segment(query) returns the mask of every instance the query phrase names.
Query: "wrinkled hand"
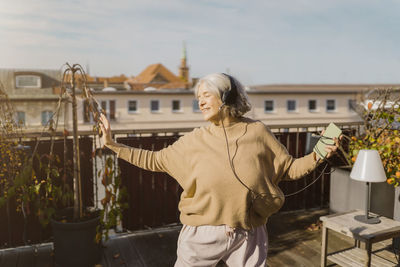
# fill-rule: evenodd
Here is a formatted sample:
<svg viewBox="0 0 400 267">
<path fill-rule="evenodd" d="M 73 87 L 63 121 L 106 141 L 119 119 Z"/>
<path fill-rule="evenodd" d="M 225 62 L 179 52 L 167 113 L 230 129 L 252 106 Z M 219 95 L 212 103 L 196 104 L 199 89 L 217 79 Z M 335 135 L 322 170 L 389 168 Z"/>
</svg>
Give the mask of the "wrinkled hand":
<svg viewBox="0 0 400 267">
<path fill-rule="evenodd" d="M 111 129 L 110 124 L 108 120 L 104 114 L 101 114 L 99 119 L 100 121 L 100 126 L 103 134 L 102 136 L 102 140 L 104 144 L 105 145 L 109 145 L 114 143 L 114 141 L 112 139 Z"/>
</svg>

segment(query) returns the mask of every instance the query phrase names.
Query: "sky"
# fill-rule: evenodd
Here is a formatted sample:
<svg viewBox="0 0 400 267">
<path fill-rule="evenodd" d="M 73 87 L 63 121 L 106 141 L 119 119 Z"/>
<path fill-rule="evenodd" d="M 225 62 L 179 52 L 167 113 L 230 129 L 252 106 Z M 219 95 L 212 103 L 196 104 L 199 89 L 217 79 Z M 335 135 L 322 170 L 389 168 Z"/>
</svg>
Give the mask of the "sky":
<svg viewBox="0 0 400 267">
<path fill-rule="evenodd" d="M 76 63 L 89 67 L 89 73 L 94 76 L 137 75 L 149 64 L 161 63 L 177 75 L 184 41 L 187 49 L 187 56 L 191 77 L 201 77 L 212 72 L 228 72 L 247 85 L 269 84 L 396 83 L 400 85 L 400 0 L 394 0 L 220 0 L 216 1 L 204 0 L 67 0 L 0 0 L 0 68 L 22 68 L 59 69 L 65 62 Z"/>
</svg>

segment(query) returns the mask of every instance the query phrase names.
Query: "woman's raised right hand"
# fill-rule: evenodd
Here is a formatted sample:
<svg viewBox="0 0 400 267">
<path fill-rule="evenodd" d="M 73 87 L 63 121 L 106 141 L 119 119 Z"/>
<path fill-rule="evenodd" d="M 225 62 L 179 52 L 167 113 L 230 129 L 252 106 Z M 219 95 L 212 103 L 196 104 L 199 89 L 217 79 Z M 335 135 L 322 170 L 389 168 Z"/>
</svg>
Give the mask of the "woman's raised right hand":
<svg viewBox="0 0 400 267">
<path fill-rule="evenodd" d="M 100 117 L 100 122 L 99 124 L 101 128 L 102 134 L 102 138 L 104 145 L 109 145 L 115 142 L 112 139 L 111 129 L 110 124 L 107 118 L 104 114 L 101 114 Z"/>
</svg>

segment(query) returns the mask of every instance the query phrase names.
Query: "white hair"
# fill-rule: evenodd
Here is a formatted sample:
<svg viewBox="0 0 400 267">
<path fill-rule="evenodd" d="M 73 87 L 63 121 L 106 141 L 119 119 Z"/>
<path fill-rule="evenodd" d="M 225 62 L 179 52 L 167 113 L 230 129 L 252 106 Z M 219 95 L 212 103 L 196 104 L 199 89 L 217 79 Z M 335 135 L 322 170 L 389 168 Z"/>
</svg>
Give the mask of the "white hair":
<svg viewBox="0 0 400 267">
<path fill-rule="evenodd" d="M 204 84 L 210 92 L 216 95 L 217 97 L 222 98 L 223 93 L 227 91 L 231 90 L 231 83 L 229 78 L 227 75 L 220 73 L 214 73 L 205 76 L 198 81 L 194 88 L 195 97 L 198 98 L 198 92 L 200 85 Z M 229 74 L 235 84 L 237 91 L 238 95 L 236 98 L 235 103 L 228 106 L 226 106 L 228 112 L 230 116 L 239 118 L 243 116 L 247 112 L 251 110 L 251 105 L 249 101 L 248 96 L 245 90 L 243 85 L 235 78 Z"/>
</svg>

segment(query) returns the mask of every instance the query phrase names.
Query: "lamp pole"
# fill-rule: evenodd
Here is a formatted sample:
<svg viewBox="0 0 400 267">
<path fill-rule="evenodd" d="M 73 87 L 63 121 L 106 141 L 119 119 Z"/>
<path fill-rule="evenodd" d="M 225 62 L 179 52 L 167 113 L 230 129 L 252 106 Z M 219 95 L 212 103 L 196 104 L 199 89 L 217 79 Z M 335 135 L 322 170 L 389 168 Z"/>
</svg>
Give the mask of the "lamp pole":
<svg viewBox="0 0 400 267">
<path fill-rule="evenodd" d="M 366 182 L 366 199 L 365 216 L 366 220 L 370 219 L 369 218 L 370 202 L 370 191 L 371 187 L 370 186 L 370 182 Z"/>
<path fill-rule="evenodd" d="M 353 218 L 358 221 L 368 224 L 376 224 L 381 222 L 378 216 L 370 216 L 369 212 L 370 208 L 371 182 L 377 183 L 378 182 L 386 182 L 386 176 L 380 156 L 377 150 L 360 150 L 350 175 L 351 178 L 366 183 L 365 206 L 365 215 L 358 215 Z"/>
<path fill-rule="evenodd" d="M 378 218 L 380 217 L 375 217 L 369 216 L 370 204 L 370 191 L 371 187 L 370 186 L 370 182 L 366 182 L 366 194 L 365 215 L 356 215 L 354 218 L 354 219 L 363 223 L 370 224 L 377 224 L 381 222 L 382 221 Z"/>
</svg>

